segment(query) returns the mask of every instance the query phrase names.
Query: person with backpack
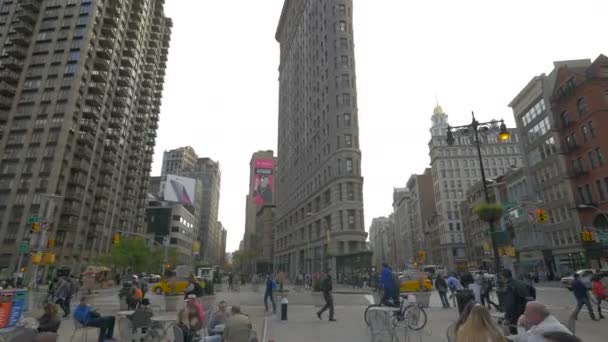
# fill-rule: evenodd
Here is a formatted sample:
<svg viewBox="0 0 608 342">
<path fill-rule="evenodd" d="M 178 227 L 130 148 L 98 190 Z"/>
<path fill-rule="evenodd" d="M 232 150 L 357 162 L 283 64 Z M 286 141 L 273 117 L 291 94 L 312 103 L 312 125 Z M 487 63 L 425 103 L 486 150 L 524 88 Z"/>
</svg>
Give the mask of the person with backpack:
<svg viewBox="0 0 608 342">
<path fill-rule="evenodd" d="M 441 300 L 443 308 L 450 308 L 449 301 L 447 297 L 447 291 L 448 289 L 447 284 L 445 280 L 441 275 L 437 275 L 434 285 L 437 290 Z"/>
<path fill-rule="evenodd" d="M 98 342 L 108 341 L 113 339 L 113 335 L 115 323 L 115 318 L 112 316 L 101 316 L 88 302 L 88 297 L 82 297 L 80 303 L 76 308 L 73 315 L 75 320 L 79 322 L 81 325 L 89 327 L 96 327 L 100 329 Z"/>
<path fill-rule="evenodd" d="M 72 284 L 70 280 L 66 276 L 62 276 L 59 280 L 55 288 L 54 295 L 55 303 L 61 307 L 64 312 L 63 318 L 69 316 L 70 312 L 70 304 L 69 299 L 72 295 Z"/>
<path fill-rule="evenodd" d="M 331 276 L 330 273 L 330 269 L 328 269 L 323 280 L 321 287 L 323 294 L 324 299 L 326 303 L 321 310 L 317 312 L 317 316 L 321 321 L 322 315 L 325 310 L 329 309 L 329 321 L 334 322 L 336 321 L 334 317 L 334 304 L 333 297 L 331 293 L 333 289 Z"/>
<path fill-rule="evenodd" d="M 519 281 L 513 278 L 511 270 L 507 269 L 503 269 L 502 275 L 505 280 L 504 308 L 505 312 L 505 320 L 512 326 L 517 326 L 518 318 L 524 313 L 526 305 L 528 301 L 534 300 L 530 294 L 526 285 Z M 515 329 L 511 333 L 516 334 Z"/>
<path fill-rule="evenodd" d="M 203 289 L 200 284 L 196 279 L 194 275 L 190 274 L 188 278 L 189 283 L 187 287 L 185 292 L 184 299 L 185 300 L 189 298 L 189 295 L 195 295 L 197 299 L 203 296 Z"/>
<path fill-rule="evenodd" d="M 277 285 L 270 273 L 269 275 L 268 273 L 266 280 L 266 284 L 264 296 L 265 312 L 268 312 L 268 306 L 267 299 L 268 301 L 269 297 L 272 304 L 273 309 L 273 313 L 276 313 L 276 306 L 273 294 L 277 287 Z"/>
</svg>

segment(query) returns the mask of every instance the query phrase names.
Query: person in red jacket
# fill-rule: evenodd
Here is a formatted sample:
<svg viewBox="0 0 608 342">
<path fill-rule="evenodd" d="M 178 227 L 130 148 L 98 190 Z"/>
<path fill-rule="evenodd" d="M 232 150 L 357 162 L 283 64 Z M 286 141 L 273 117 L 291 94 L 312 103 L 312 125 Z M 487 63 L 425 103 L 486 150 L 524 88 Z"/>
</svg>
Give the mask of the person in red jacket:
<svg viewBox="0 0 608 342">
<path fill-rule="evenodd" d="M 603 319 L 604 317 L 602 313 L 602 309 L 601 306 L 602 300 L 608 300 L 605 290 L 601 281 L 601 278 L 598 276 L 594 276 L 592 279 L 592 291 L 595 296 L 597 300 L 597 305 L 600 319 Z"/>
</svg>

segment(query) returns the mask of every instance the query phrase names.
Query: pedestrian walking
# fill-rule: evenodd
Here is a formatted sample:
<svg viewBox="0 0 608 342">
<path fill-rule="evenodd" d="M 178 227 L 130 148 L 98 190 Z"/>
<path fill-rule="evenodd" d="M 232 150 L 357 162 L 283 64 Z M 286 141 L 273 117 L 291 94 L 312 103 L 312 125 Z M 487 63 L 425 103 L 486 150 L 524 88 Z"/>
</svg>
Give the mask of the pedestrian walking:
<svg viewBox="0 0 608 342">
<path fill-rule="evenodd" d="M 276 313 L 276 306 L 273 294 L 277 287 L 276 283 L 271 275 L 272 274 L 267 274 L 265 291 L 264 296 L 265 313 L 266 312 L 268 312 L 268 298 L 271 301 L 273 309 L 273 313 Z"/>
<path fill-rule="evenodd" d="M 233 283 L 234 279 L 232 271 L 230 274 L 229 272 L 228 279 L 228 289 L 230 290 L 234 290 Z"/>
<path fill-rule="evenodd" d="M 505 292 L 504 297 L 505 319 L 509 324 L 511 326 L 517 326 L 518 318 L 524 313 L 527 301 L 534 299 L 529 294 L 526 285 L 513 278 L 511 270 L 506 269 L 502 271 L 502 275 L 505 280 Z M 517 330 L 512 329 L 511 333 L 515 334 Z"/>
<path fill-rule="evenodd" d="M 70 280 L 66 276 L 62 276 L 59 281 L 55 288 L 54 299 L 55 297 L 55 303 L 61 307 L 64 312 L 63 318 L 69 316 L 70 312 L 70 304 L 69 299 L 72 295 L 72 285 Z"/>
<path fill-rule="evenodd" d="M 444 309 L 445 308 L 450 308 L 449 302 L 447 296 L 447 290 L 448 290 L 446 281 L 445 280 L 441 275 L 437 275 L 434 285 L 437 290 L 441 300 Z"/>
<path fill-rule="evenodd" d="M 577 302 L 577 306 L 572 315 L 576 321 L 578 319 L 578 315 L 583 305 L 586 305 L 589 312 L 590 316 L 593 321 L 599 320 L 595 316 L 593 310 L 591 306 L 590 301 L 588 294 L 588 290 L 586 286 L 580 279 L 580 275 L 576 272 L 574 275 L 574 280 L 571 285 L 573 293 Z"/>
<path fill-rule="evenodd" d="M 329 309 L 329 321 L 336 321 L 334 317 L 334 303 L 332 293 L 331 293 L 333 289 L 331 276 L 328 269 L 323 280 L 322 281 L 321 288 L 325 302 L 325 304 L 320 311 L 317 312 L 317 316 L 321 321 L 323 312 Z"/>
<path fill-rule="evenodd" d="M 379 281 L 380 289 L 381 287 L 383 291 L 383 295 L 380 303 L 386 304 L 384 305 L 389 305 L 394 296 L 395 287 L 392 269 L 387 263 L 382 263 L 382 269 Z"/>
<path fill-rule="evenodd" d="M 492 281 L 484 277 L 482 278 L 481 289 L 481 303 L 484 307 L 485 306 L 487 302 L 487 307 L 490 311 L 492 305 L 497 310 L 499 309 L 498 305 L 494 302 L 492 301 L 490 297 L 493 289 L 493 285 Z"/>
<path fill-rule="evenodd" d="M 450 295 L 449 299 L 453 301 L 454 308 L 455 307 L 457 307 L 456 300 L 456 291 L 459 290 L 463 289 L 463 288 L 461 284 L 452 272 L 448 278 L 447 280 L 447 284 L 450 291 Z"/>
<path fill-rule="evenodd" d="M 596 275 L 592 279 L 592 292 L 596 299 L 599 316 L 600 320 L 604 318 L 601 307 L 602 300 L 606 301 L 608 299 L 600 277 Z"/>
</svg>

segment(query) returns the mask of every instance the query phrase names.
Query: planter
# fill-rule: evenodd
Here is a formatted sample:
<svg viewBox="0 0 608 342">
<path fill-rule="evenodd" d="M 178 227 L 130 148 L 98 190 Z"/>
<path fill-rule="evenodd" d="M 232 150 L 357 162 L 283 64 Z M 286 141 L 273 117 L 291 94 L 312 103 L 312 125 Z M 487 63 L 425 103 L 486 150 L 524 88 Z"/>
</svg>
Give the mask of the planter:
<svg viewBox="0 0 608 342">
<path fill-rule="evenodd" d="M 178 309 L 178 304 L 183 301 L 183 296 L 179 295 L 166 295 L 165 298 L 165 310 L 169 312 L 176 312 Z"/>
<path fill-rule="evenodd" d="M 312 292 L 313 305 L 316 307 L 322 307 L 325 303 L 325 301 L 322 292 Z"/>
<path fill-rule="evenodd" d="M 201 297 L 200 296 L 199 300 L 205 311 L 206 312 L 210 312 L 210 310 L 214 307 L 216 298 L 216 295 L 205 295 Z"/>
</svg>

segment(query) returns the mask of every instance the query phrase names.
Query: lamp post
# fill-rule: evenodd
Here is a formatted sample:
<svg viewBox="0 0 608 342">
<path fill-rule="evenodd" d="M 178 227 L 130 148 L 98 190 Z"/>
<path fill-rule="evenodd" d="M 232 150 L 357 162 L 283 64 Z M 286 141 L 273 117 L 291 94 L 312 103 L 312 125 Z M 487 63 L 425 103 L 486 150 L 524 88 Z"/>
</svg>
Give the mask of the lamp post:
<svg viewBox="0 0 608 342">
<path fill-rule="evenodd" d="M 510 133 L 507 129 L 503 120 L 497 121 L 481 122 L 477 121 L 474 115 L 472 111 L 472 121 L 470 124 L 459 126 L 448 126 L 447 132 L 446 141 L 451 147 L 455 141 L 452 130 L 465 136 L 472 135 L 473 144 L 476 146 L 481 174 L 484 196 L 486 203 L 490 204 L 488 188 L 486 182 L 486 178 L 481 151 L 481 142 L 479 138 L 480 134 L 486 134 L 493 129 L 499 128 L 498 139 L 500 141 L 507 141 L 510 137 Z M 490 233 L 494 259 L 495 273 L 499 272 L 500 268 L 500 261 L 494 232 L 494 222 L 489 220 L 489 229 Z M 496 126 L 500 123 L 499 127 Z"/>
</svg>

